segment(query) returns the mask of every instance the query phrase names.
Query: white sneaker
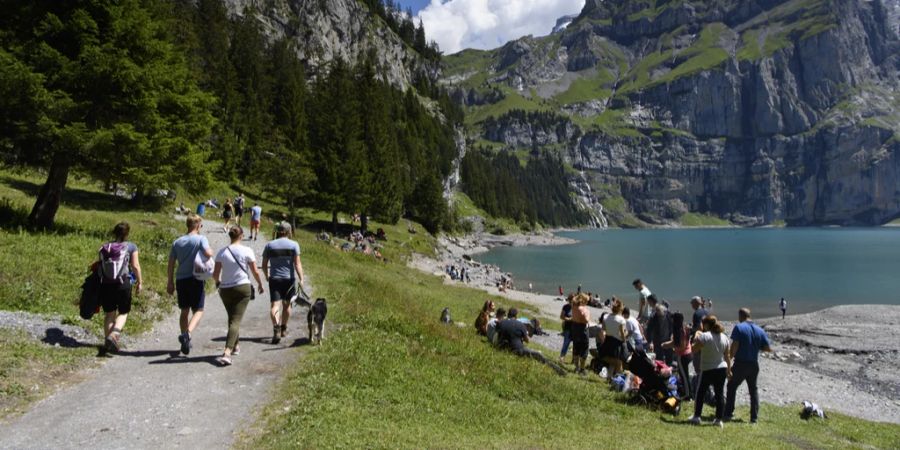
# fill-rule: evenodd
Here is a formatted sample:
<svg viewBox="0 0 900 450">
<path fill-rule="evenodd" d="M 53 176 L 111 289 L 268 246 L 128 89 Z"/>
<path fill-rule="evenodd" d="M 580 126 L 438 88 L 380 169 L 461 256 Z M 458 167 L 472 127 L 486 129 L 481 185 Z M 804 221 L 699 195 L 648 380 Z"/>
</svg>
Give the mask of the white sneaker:
<svg viewBox="0 0 900 450">
<path fill-rule="evenodd" d="M 700 425 L 701 423 L 701 418 L 696 416 L 692 416 L 688 419 L 688 423 L 692 424 L 693 425 Z"/>
<path fill-rule="evenodd" d="M 721 429 L 725 428 L 724 427 L 724 423 L 720 420 L 716 419 L 713 424 L 714 426 L 718 426 Z"/>
</svg>

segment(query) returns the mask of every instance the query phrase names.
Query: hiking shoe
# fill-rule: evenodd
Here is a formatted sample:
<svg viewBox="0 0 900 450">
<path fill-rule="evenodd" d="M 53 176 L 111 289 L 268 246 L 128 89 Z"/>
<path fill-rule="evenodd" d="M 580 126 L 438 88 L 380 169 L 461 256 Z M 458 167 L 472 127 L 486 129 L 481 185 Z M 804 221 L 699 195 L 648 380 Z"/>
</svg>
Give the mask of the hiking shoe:
<svg viewBox="0 0 900 450">
<path fill-rule="evenodd" d="M 181 344 L 180 348 L 180 352 L 185 355 L 189 355 L 191 348 L 191 344 L 190 340 L 191 340 L 189 333 L 184 333 L 178 336 L 179 341 Z"/>
<path fill-rule="evenodd" d="M 285 325 L 281 325 L 280 329 L 281 327 L 280 335 L 283 339 L 284 338 L 287 336 L 287 326 Z"/>
<path fill-rule="evenodd" d="M 280 327 L 275 327 L 273 331 L 273 335 L 272 342 L 270 342 L 274 345 L 279 343 L 281 339 L 281 331 Z"/>
<path fill-rule="evenodd" d="M 231 358 L 227 355 L 223 355 L 215 359 L 220 366 L 229 366 L 233 363 Z"/>
<path fill-rule="evenodd" d="M 117 347 L 115 343 L 112 338 L 109 336 L 105 338 L 104 345 L 104 349 L 106 353 L 114 353 L 117 351 Z"/>
<path fill-rule="evenodd" d="M 701 423 L 701 418 L 697 416 L 693 416 L 688 419 L 688 423 L 692 424 L 693 425 L 700 425 Z"/>
</svg>

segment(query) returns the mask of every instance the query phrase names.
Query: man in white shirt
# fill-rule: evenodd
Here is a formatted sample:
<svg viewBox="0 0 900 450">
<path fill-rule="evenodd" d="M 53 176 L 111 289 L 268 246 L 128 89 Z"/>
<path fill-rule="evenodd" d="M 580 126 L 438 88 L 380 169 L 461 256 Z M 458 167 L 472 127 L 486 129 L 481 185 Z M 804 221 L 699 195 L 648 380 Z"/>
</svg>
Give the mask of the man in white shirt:
<svg viewBox="0 0 900 450">
<path fill-rule="evenodd" d="M 633 286 L 639 293 L 638 321 L 642 324 L 646 324 L 650 317 L 651 317 L 652 309 L 647 299 L 652 294 L 648 287 L 644 285 L 641 279 L 635 279 L 633 282 Z"/>
</svg>

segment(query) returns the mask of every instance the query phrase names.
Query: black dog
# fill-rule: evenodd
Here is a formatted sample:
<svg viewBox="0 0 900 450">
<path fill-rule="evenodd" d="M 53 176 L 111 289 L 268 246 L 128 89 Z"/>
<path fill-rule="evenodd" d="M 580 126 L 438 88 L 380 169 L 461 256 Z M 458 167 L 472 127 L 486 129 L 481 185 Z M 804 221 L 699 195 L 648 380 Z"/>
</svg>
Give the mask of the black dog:
<svg viewBox="0 0 900 450">
<path fill-rule="evenodd" d="M 307 315 L 309 334 L 309 338 L 312 343 L 319 345 L 325 334 L 325 321 L 327 313 L 327 304 L 325 298 L 318 298 L 310 308 Z"/>
</svg>

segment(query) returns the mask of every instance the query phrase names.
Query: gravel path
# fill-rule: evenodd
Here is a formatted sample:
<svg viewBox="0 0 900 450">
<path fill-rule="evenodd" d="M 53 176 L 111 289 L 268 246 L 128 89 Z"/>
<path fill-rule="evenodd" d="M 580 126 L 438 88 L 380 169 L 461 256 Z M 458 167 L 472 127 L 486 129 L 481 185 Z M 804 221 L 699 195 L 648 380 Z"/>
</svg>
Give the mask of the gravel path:
<svg viewBox="0 0 900 450">
<path fill-rule="evenodd" d="M 49 345 L 68 347 L 74 347 L 87 344 L 99 344 L 99 339 L 95 335 L 81 327 L 63 324 L 58 316 L 47 317 L 30 313 L 18 311 L 0 311 L 0 328 L 4 328 L 23 331 L 32 337 Z"/>
<path fill-rule="evenodd" d="M 60 391 L 33 406 L 29 412 L 0 426 L 0 448 L 31 449 L 64 449 L 103 448 L 117 449 L 168 448 L 228 448 L 240 432 L 252 424 L 257 410 L 274 394 L 273 389 L 282 376 L 284 369 L 299 356 L 303 345 L 308 342 L 304 322 L 296 309 L 290 325 L 290 335 L 279 345 L 270 345 L 271 324 L 268 314 L 268 293 L 251 302 L 242 324 L 241 354 L 234 357 L 234 366 L 222 368 L 215 365 L 214 359 L 221 354 L 227 329 L 226 313 L 217 294 L 208 294 L 205 315 L 193 338 L 194 347 L 189 357 L 178 357 L 178 318 L 176 314 L 161 322 L 152 331 L 132 342 L 126 350 L 85 375 L 85 381 Z M 220 226 L 207 220 L 205 229 L 213 249 L 222 248 L 228 241 Z M 266 240 L 251 243 L 259 260 Z"/>
</svg>

